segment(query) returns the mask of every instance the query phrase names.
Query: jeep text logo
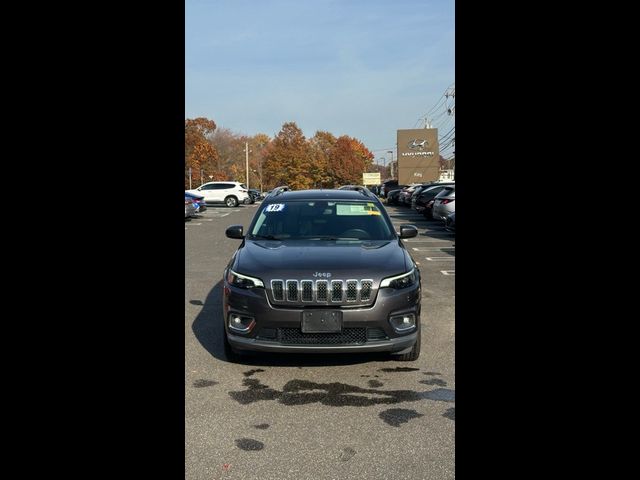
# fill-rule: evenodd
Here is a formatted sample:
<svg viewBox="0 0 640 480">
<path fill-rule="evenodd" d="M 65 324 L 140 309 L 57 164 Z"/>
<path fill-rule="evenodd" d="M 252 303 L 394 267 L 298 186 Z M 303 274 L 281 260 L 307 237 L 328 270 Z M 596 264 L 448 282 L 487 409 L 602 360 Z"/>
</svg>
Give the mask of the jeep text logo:
<svg viewBox="0 0 640 480">
<path fill-rule="evenodd" d="M 312 274 L 313 277 L 318 278 L 331 278 L 332 274 L 328 272 L 316 272 Z"/>
</svg>

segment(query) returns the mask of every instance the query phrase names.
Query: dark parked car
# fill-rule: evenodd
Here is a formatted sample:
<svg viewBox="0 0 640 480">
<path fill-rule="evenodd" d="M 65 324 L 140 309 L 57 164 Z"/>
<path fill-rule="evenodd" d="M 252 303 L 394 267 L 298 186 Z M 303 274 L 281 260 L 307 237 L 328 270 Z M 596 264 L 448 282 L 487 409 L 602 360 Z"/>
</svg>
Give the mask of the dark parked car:
<svg viewBox="0 0 640 480">
<path fill-rule="evenodd" d="M 361 352 L 389 352 L 404 361 L 416 360 L 420 353 L 421 278 L 418 267 L 400 239 L 417 236 L 416 226 L 403 224 L 398 235 L 384 207 L 375 195 L 366 192 L 345 190 L 307 190 L 274 192 L 263 201 L 246 231 L 242 225 L 232 225 L 226 229 L 226 236 L 243 240 L 224 271 L 222 307 L 225 353 L 230 360 L 243 351 L 332 353 Z"/>
<path fill-rule="evenodd" d="M 248 191 L 250 198 L 250 202 L 251 204 L 256 203 L 254 202 L 261 199 L 264 198 L 264 197 L 260 190 L 254 189 L 249 189 Z"/>
<path fill-rule="evenodd" d="M 404 187 L 399 196 L 399 203 L 406 206 L 411 206 L 411 199 L 414 192 L 421 184 L 411 184 L 405 188 Z"/>
<path fill-rule="evenodd" d="M 400 193 L 403 191 L 401 190 L 407 186 L 401 185 L 397 188 L 388 192 L 386 202 L 391 205 L 395 205 L 399 204 L 399 199 Z"/>
<path fill-rule="evenodd" d="M 398 185 L 398 180 L 388 180 L 384 182 L 383 182 L 381 186 L 381 191 L 380 196 L 387 198 L 389 191 L 404 187 L 402 185 Z"/>
</svg>

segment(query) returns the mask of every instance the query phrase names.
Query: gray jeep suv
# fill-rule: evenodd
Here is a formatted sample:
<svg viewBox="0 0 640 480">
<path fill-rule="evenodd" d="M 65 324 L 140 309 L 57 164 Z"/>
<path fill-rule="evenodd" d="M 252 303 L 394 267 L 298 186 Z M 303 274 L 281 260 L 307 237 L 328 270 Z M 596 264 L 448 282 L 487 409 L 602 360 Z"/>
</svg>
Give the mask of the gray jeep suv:
<svg viewBox="0 0 640 480">
<path fill-rule="evenodd" d="M 284 191 L 280 189 L 269 195 L 260 206 L 245 235 L 243 225 L 232 225 L 226 229 L 226 236 L 243 240 L 224 271 L 223 306 L 225 354 L 230 361 L 243 351 L 334 353 L 353 352 L 389 352 L 406 361 L 416 360 L 420 353 L 420 323 L 421 277 L 416 264 L 400 239 L 417 236 L 417 228 L 412 225 L 402 225 L 397 235 L 385 209 L 375 196 L 367 191 L 331 190 Z"/>
</svg>

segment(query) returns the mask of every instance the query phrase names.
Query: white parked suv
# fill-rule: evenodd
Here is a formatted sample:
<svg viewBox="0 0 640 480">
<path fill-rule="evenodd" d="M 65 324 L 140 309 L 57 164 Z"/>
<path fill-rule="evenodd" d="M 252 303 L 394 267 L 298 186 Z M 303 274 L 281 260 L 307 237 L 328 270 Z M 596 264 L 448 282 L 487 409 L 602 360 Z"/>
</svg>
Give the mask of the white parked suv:
<svg viewBox="0 0 640 480">
<path fill-rule="evenodd" d="M 248 203 L 250 199 L 246 186 L 242 183 L 231 181 L 219 181 L 217 182 L 208 182 L 195 189 L 185 190 L 187 192 L 202 196 L 207 204 L 214 203 L 223 203 L 229 207 L 235 207 L 240 203 Z"/>
</svg>

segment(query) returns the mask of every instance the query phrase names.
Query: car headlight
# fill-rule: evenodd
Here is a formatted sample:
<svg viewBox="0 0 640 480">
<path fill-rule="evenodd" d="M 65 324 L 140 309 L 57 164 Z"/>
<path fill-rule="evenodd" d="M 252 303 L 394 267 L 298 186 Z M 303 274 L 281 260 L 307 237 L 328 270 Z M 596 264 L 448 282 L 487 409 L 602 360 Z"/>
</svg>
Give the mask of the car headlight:
<svg viewBox="0 0 640 480">
<path fill-rule="evenodd" d="M 230 269 L 228 269 L 227 276 L 226 278 L 228 283 L 234 286 L 241 288 L 250 289 L 248 288 L 263 287 L 264 289 L 264 283 L 260 279 L 237 273 Z"/>
<path fill-rule="evenodd" d="M 381 281 L 380 288 L 390 288 L 399 289 L 406 288 L 415 284 L 418 280 L 418 275 L 417 271 L 414 267 L 412 270 L 407 273 L 391 277 L 387 277 Z"/>
</svg>

